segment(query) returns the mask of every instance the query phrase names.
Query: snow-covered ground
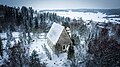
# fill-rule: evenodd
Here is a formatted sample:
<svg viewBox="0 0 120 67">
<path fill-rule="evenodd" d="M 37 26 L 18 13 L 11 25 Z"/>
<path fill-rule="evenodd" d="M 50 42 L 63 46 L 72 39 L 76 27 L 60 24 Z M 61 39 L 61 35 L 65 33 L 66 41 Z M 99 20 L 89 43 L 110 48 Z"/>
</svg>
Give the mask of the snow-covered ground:
<svg viewBox="0 0 120 67">
<path fill-rule="evenodd" d="M 71 61 L 67 60 L 67 53 L 63 53 L 59 55 L 59 57 L 53 53 L 50 47 L 48 46 L 46 37 L 46 33 L 32 34 L 31 32 L 32 40 L 33 40 L 30 45 L 29 50 L 30 56 L 33 50 L 36 50 L 39 55 L 39 56 L 41 60 L 41 62 L 43 62 L 47 63 L 47 67 L 67 67 L 65 66 L 70 67 L 69 64 L 70 66 L 70 62 Z M 7 43 L 7 39 L 6 41 L 7 37 L 6 33 L 0 33 L 1 38 L 6 40 L 2 40 L 3 45 L 4 44 L 3 48 L 5 49 Z M 44 46 L 44 44 L 46 48 L 47 48 L 51 55 L 52 59 L 53 60 L 48 59 L 48 58 L 45 51 Z M 19 40 L 19 37 L 20 33 L 18 32 L 12 32 L 12 36 L 18 40 Z M 8 56 L 6 52 L 3 52 L 4 54 L 3 58 L 6 58 L 7 60 Z M 15 44 L 14 41 L 10 41 L 11 45 L 14 45 Z M 1 65 L 3 61 L 0 55 L 0 63 Z"/>
<path fill-rule="evenodd" d="M 120 24 L 120 18 L 109 18 L 108 20 L 112 22 L 116 22 Z"/>
<path fill-rule="evenodd" d="M 107 20 L 102 17 L 105 17 L 107 15 L 100 13 L 93 13 L 87 12 L 89 13 L 79 12 L 54 12 L 58 14 L 57 15 L 61 16 L 70 17 L 71 19 L 75 19 L 73 18 L 78 19 L 79 19 L 81 16 L 83 20 L 90 20 L 99 21 L 103 22 Z"/>
<path fill-rule="evenodd" d="M 67 53 L 63 53 L 59 55 L 59 57 L 53 53 L 51 49 L 48 45 L 47 43 L 46 34 L 44 33 L 39 33 L 36 35 L 35 36 L 32 32 L 30 35 L 31 35 L 33 40 L 32 43 L 31 43 L 29 48 L 31 49 L 29 50 L 30 54 L 31 54 L 33 50 L 36 50 L 38 53 L 40 57 L 41 61 L 42 62 L 43 62 L 47 63 L 47 67 L 70 67 L 69 64 L 70 66 L 70 62 L 71 61 L 67 60 Z M 104 22 L 104 21 L 108 22 L 106 21 L 119 22 L 115 20 L 120 20 L 120 18 L 111 18 L 107 19 L 102 17 L 106 17 L 108 15 L 101 13 L 94 13 L 86 12 L 88 13 L 80 12 L 75 12 L 69 11 L 71 12 L 54 12 L 58 14 L 57 15 L 66 17 L 70 17 L 72 19 L 79 19 L 81 16 L 84 21 L 91 20 L 99 22 Z M 0 33 L 0 37 L 3 39 L 4 39 L 6 40 L 2 40 L 3 45 L 4 44 L 3 48 L 5 48 L 7 43 L 7 33 Z M 13 39 L 14 37 L 17 42 L 19 39 L 20 33 L 16 32 L 12 32 Z M 52 58 L 52 60 L 49 60 L 47 56 L 44 48 L 43 47 L 43 46 L 47 46 L 46 47 L 50 53 Z M 81 40 L 80 44 L 84 44 L 85 43 L 84 40 Z M 15 44 L 15 43 L 14 41 L 10 41 L 11 45 Z M 82 54 L 86 53 L 84 48 L 83 50 L 82 48 Z M 7 56 L 6 52 L 4 52 L 5 54 L 4 53 L 4 58 L 8 57 Z M 113 33 L 112 35 L 110 31 L 109 33 L 111 34 L 109 36 L 113 35 Z M 0 61 L 0 62 L 1 63 L 3 60 Z M 1 60 L 1 55 L 0 58 Z M 114 16 L 113 14 L 112 16 Z M 27 34 L 26 35 L 27 37 Z"/>
<path fill-rule="evenodd" d="M 64 12 L 60 11 L 62 12 L 54 11 L 48 11 L 52 13 L 57 13 L 57 15 L 66 17 L 70 17 L 72 19 L 77 19 L 82 18 L 84 21 L 91 20 L 98 22 L 106 22 L 110 21 L 112 22 L 116 22 L 116 20 L 120 20 L 120 18 L 111 18 L 107 19 L 102 17 L 111 17 L 120 16 L 118 15 L 108 15 L 98 12 L 99 13 L 86 12 L 71 12 L 73 11 L 66 12 L 62 11 Z M 111 20 L 111 19 L 112 19 L 113 20 Z M 119 23 L 120 23 L 120 22 L 119 21 Z"/>
<path fill-rule="evenodd" d="M 6 38 L 5 39 L 7 38 L 7 34 L 5 33 L 0 33 L 1 40 L 2 39 Z"/>
<path fill-rule="evenodd" d="M 47 39 L 41 38 L 40 35 L 42 35 L 42 38 L 44 33 L 38 34 L 39 35 L 39 37 L 33 36 L 33 39 L 34 41 L 31 43 L 31 46 L 30 46 L 30 55 L 32 53 L 33 50 L 36 50 L 37 51 L 40 57 L 41 60 L 41 62 L 44 62 L 47 63 L 47 67 L 64 67 L 65 66 L 66 67 L 66 65 L 68 65 L 67 67 L 69 67 L 69 63 L 71 63 L 67 60 L 67 53 L 63 53 L 59 55 L 59 57 L 52 52 L 51 48 L 48 46 L 48 44 L 47 44 Z M 52 60 L 49 60 L 46 54 L 45 51 L 43 47 L 45 45 L 49 52 L 50 52 L 52 59 Z M 40 37 L 40 38 L 39 37 Z"/>
</svg>

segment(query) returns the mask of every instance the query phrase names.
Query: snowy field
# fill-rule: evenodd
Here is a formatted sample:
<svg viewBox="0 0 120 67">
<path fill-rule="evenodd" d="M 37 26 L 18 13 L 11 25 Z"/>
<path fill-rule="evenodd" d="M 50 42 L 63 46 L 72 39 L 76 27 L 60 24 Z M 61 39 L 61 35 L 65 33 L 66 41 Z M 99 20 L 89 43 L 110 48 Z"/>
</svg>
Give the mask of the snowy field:
<svg viewBox="0 0 120 67">
<path fill-rule="evenodd" d="M 81 16 L 83 20 L 91 20 L 103 22 L 107 20 L 102 17 L 105 17 L 107 15 L 100 13 L 93 13 L 87 12 L 89 13 L 77 12 L 54 12 L 58 14 L 57 15 L 61 16 L 70 17 L 71 19 L 75 19 L 73 18 L 78 19 L 79 19 Z"/>
<path fill-rule="evenodd" d="M 77 19 L 82 18 L 84 21 L 91 20 L 98 22 L 108 22 L 109 21 L 114 22 L 118 22 L 115 20 L 120 20 L 120 18 L 110 18 L 108 19 L 102 17 L 109 17 L 120 16 L 118 15 L 108 15 L 98 12 L 99 13 L 86 12 L 71 12 L 73 11 L 65 12 L 60 11 L 62 12 L 55 11 L 57 12 L 53 11 L 48 11 L 51 13 L 57 13 L 57 15 L 66 17 L 70 17 L 72 19 Z M 120 22 L 119 21 L 119 23 L 120 23 Z"/>
</svg>

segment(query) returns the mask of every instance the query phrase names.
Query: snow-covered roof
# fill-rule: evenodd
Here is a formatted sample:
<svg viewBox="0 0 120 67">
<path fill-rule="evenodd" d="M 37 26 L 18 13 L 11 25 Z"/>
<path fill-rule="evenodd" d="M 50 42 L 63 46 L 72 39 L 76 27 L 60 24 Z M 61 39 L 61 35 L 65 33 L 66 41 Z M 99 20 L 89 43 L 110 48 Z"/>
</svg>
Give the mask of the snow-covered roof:
<svg viewBox="0 0 120 67">
<path fill-rule="evenodd" d="M 56 23 L 53 23 L 53 24 L 47 35 L 47 36 L 53 44 L 56 44 L 64 28 L 65 27 L 61 25 Z"/>
</svg>

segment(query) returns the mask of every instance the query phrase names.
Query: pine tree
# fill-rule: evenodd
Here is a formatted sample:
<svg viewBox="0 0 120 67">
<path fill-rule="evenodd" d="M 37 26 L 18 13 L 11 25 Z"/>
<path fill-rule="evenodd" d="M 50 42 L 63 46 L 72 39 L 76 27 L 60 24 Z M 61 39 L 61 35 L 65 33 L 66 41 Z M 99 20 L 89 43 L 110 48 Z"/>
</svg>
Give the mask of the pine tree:
<svg viewBox="0 0 120 67">
<path fill-rule="evenodd" d="M 74 48 L 73 45 L 70 45 L 68 50 L 68 54 L 67 58 L 70 60 L 71 60 L 72 64 L 71 62 L 71 67 L 76 67 L 75 62 L 74 52 Z"/>
<path fill-rule="evenodd" d="M 10 67 L 23 67 L 25 64 L 24 60 L 26 59 L 24 55 L 25 55 L 24 50 L 22 47 L 21 43 L 19 41 L 18 44 L 14 45 L 12 48 L 8 48 L 10 49 L 9 59 L 10 61 Z"/>
<path fill-rule="evenodd" d="M 30 67 L 42 67 L 42 64 L 40 63 L 39 54 L 38 56 L 37 51 L 33 50 L 33 51 L 30 57 Z"/>
<path fill-rule="evenodd" d="M 74 58 L 74 47 L 71 45 L 70 44 L 68 51 L 68 59 L 71 60 Z"/>
<path fill-rule="evenodd" d="M 48 58 L 48 59 L 52 60 L 51 54 L 48 49 L 47 49 L 45 44 L 41 47 L 43 47 L 46 54 Z"/>
<path fill-rule="evenodd" d="M 3 56 L 3 45 L 1 37 L 0 38 L 0 55 Z"/>
<path fill-rule="evenodd" d="M 29 27 L 32 28 L 33 24 L 32 23 L 33 15 L 34 9 L 33 11 L 32 7 L 29 7 Z"/>
<path fill-rule="evenodd" d="M 36 16 L 35 19 L 35 28 L 38 28 L 38 20 Z"/>
</svg>

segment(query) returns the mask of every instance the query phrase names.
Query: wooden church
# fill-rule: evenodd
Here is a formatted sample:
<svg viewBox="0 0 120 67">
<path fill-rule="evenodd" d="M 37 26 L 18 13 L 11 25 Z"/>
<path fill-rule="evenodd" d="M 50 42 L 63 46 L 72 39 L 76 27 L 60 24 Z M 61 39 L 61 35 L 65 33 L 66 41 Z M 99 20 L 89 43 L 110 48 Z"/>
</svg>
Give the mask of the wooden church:
<svg viewBox="0 0 120 67">
<path fill-rule="evenodd" d="M 57 54 L 61 53 L 66 52 L 68 48 L 70 45 L 71 43 L 72 45 L 72 42 L 70 38 L 70 37 L 65 29 L 65 27 L 57 23 L 53 23 L 53 24 L 47 35 L 47 42 L 51 49 L 52 49 L 53 53 L 57 53 Z"/>
</svg>

